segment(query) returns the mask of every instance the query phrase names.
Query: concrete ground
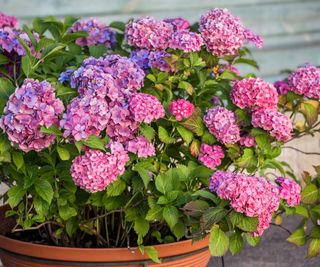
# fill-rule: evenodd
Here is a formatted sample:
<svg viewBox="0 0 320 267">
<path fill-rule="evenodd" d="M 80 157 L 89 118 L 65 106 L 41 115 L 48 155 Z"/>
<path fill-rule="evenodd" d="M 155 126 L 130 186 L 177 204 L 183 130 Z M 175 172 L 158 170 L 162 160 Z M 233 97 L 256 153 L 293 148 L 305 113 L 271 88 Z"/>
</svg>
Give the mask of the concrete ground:
<svg viewBox="0 0 320 267">
<path fill-rule="evenodd" d="M 305 257 L 307 253 L 307 247 L 298 247 L 286 241 L 288 234 L 287 232 L 280 228 L 272 225 L 265 233 L 259 246 L 253 248 L 248 246 L 239 254 L 235 256 L 228 255 L 224 257 L 225 267 L 320 267 L 320 256 L 312 259 L 306 259 Z M 292 231 L 299 222 L 296 217 L 289 217 L 284 220 L 283 226 Z M 208 266 L 209 267 L 220 267 L 222 266 L 220 258 L 212 258 Z"/>
</svg>

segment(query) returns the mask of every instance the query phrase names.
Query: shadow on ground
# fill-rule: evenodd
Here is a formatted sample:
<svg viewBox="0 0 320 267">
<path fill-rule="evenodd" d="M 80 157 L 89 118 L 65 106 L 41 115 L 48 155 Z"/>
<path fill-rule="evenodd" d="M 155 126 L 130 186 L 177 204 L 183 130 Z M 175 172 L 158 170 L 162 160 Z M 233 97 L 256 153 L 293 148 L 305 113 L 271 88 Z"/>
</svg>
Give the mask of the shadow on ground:
<svg viewBox="0 0 320 267">
<path fill-rule="evenodd" d="M 231 254 L 226 255 L 224 259 L 225 263 L 225 267 L 320 267 L 320 257 L 310 259 L 306 259 L 307 247 L 298 247 L 285 241 L 288 236 L 288 233 L 282 229 L 276 226 L 271 226 L 271 228 L 266 231 L 260 244 L 260 246 L 254 248 L 250 247 L 246 247 L 241 253 L 235 256 L 231 256 Z M 296 217 L 289 217 L 284 220 L 283 226 L 292 231 L 299 222 Z M 221 258 L 212 258 L 208 266 L 209 267 L 222 267 Z"/>
</svg>

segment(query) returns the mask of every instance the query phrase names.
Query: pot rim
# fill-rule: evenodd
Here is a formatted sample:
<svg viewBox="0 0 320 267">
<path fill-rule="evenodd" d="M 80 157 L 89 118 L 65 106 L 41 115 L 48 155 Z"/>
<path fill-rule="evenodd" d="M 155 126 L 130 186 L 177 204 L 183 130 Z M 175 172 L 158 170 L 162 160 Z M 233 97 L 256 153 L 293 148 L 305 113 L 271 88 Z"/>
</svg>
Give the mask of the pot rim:
<svg viewBox="0 0 320 267">
<path fill-rule="evenodd" d="M 140 251 L 137 247 L 127 248 L 81 248 L 63 247 L 37 244 L 13 239 L 0 234 L 0 249 L 18 254 L 38 258 L 52 260 L 86 262 L 104 262 L 108 261 L 117 262 L 129 261 L 150 260 L 147 254 L 142 255 Z M 209 239 L 209 235 L 202 240 L 192 243 L 192 240 L 187 240 L 164 244 L 154 245 L 154 246 L 158 252 L 159 258 L 165 258 L 188 253 L 203 249 L 208 247 Z M 0 209 L 6 208 L 3 205 Z"/>
</svg>

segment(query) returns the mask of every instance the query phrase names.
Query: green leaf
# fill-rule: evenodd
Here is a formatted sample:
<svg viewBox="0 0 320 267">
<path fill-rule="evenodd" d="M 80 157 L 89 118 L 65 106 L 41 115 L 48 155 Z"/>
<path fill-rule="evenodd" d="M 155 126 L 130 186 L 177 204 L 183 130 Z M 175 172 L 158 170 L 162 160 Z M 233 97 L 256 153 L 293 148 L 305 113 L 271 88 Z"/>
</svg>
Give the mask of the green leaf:
<svg viewBox="0 0 320 267">
<path fill-rule="evenodd" d="M 106 53 L 107 49 L 108 48 L 104 45 L 93 45 L 88 47 L 89 48 L 89 52 L 90 56 L 97 58 L 101 57 L 102 56 Z"/>
<path fill-rule="evenodd" d="M 259 135 L 255 137 L 256 141 L 256 142 L 258 146 L 263 152 L 267 154 L 270 150 L 271 152 L 271 144 L 266 135 Z"/>
<path fill-rule="evenodd" d="M 160 192 L 164 194 L 173 190 L 173 189 L 177 190 L 178 188 L 177 189 L 179 182 L 179 178 L 176 173 L 176 170 L 174 169 L 169 169 L 167 172 L 159 174 L 155 179 L 155 181 L 156 189 Z"/>
<path fill-rule="evenodd" d="M 214 136 L 207 131 L 206 130 L 201 138 L 202 143 L 207 143 L 205 144 L 213 145 L 217 141 Z"/>
<path fill-rule="evenodd" d="M 152 74 L 148 74 L 146 77 L 146 78 L 155 83 L 157 82 L 156 77 Z"/>
<path fill-rule="evenodd" d="M 312 238 L 309 245 L 308 250 L 308 257 L 314 257 L 320 255 L 320 240 L 319 238 L 315 238 L 317 239 Z"/>
<path fill-rule="evenodd" d="M 35 189 L 39 196 L 49 204 L 51 203 L 53 196 L 54 193 L 51 184 L 46 180 L 40 179 L 36 181 L 35 185 Z"/>
<path fill-rule="evenodd" d="M 250 217 L 244 216 L 243 217 L 236 225 L 239 229 L 244 230 L 242 231 L 252 232 L 256 231 L 258 226 L 258 218 L 254 217 Z"/>
<path fill-rule="evenodd" d="M 202 136 L 204 133 L 205 128 L 202 119 L 201 114 L 201 110 L 197 108 L 189 118 L 182 122 L 181 123 L 183 126 L 198 136 Z"/>
<path fill-rule="evenodd" d="M 309 214 L 307 209 L 304 207 L 300 205 L 294 207 L 295 211 L 295 213 L 306 218 L 309 218 Z"/>
<path fill-rule="evenodd" d="M 306 100 L 300 104 L 299 110 L 303 113 L 310 127 L 316 122 L 317 122 L 318 116 L 318 111 L 319 105 L 318 101 L 314 100 Z"/>
<path fill-rule="evenodd" d="M 190 95 L 192 95 L 193 91 L 193 86 L 188 82 L 184 81 L 180 81 L 178 85 L 178 88 L 186 90 L 186 92 Z"/>
<path fill-rule="evenodd" d="M 33 200 L 33 204 L 35 209 L 37 213 L 38 214 L 43 216 L 47 215 L 47 213 L 49 209 L 49 204 L 44 200 L 40 197 L 34 197 Z"/>
<path fill-rule="evenodd" d="M 193 139 L 193 133 L 185 128 L 181 126 L 177 126 L 177 129 L 179 133 L 183 139 L 187 144 L 191 144 L 190 143 Z"/>
<path fill-rule="evenodd" d="M 235 79 L 237 75 L 233 72 L 229 70 L 225 70 L 219 77 L 219 79 L 232 80 L 234 80 Z"/>
<path fill-rule="evenodd" d="M 123 32 L 124 32 L 126 24 L 120 21 L 113 21 L 115 22 L 111 22 L 109 26 L 112 28 L 118 29 L 119 30 Z"/>
<path fill-rule="evenodd" d="M 63 205 L 65 206 L 60 206 L 59 209 L 59 214 L 62 219 L 66 221 L 75 216 L 77 216 L 77 210 L 76 212 L 75 208 L 69 206 L 71 205 Z"/>
<path fill-rule="evenodd" d="M 163 211 L 163 217 L 164 219 L 167 223 L 172 230 L 173 228 L 178 222 L 179 217 L 179 213 L 178 209 L 174 206 L 168 206 L 170 207 L 165 207 Z"/>
<path fill-rule="evenodd" d="M 107 188 L 107 195 L 110 196 L 117 196 L 123 193 L 126 188 L 126 184 L 122 179 L 118 178 L 117 180 L 110 184 Z"/>
<path fill-rule="evenodd" d="M 209 205 L 206 201 L 200 200 L 196 199 L 198 200 L 194 200 L 186 204 L 183 208 L 184 213 L 189 216 L 197 217 L 202 215 L 209 207 Z"/>
<path fill-rule="evenodd" d="M 69 237 L 72 237 L 77 230 L 79 226 L 79 223 L 76 217 L 73 217 L 67 221 L 66 224 L 66 231 Z"/>
<path fill-rule="evenodd" d="M 243 155 L 239 158 L 237 159 L 235 163 L 241 168 L 245 168 L 246 169 L 250 172 L 254 170 L 256 167 L 258 163 L 257 157 L 254 154 L 253 150 L 245 147 Z"/>
<path fill-rule="evenodd" d="M 210 252 L 212 256 L 221 256 L 225 255 L 229 247 L 229 239 L 227 235 L 220 229 L 218 225 L 215 225 L 212 229 L 210 234 L 209 247 Z"/>
<path fill-rule="evenodd" d="M 69 149 L 63 148 L 65 147 L 58 146 L 57 149 L 57 151 L 61 160 L 65 161 L 70 159 L 70 154 L 68 150 Z"/>
<path fill-rule="evenodd" d="M 104 141 L 100 138 L 94 135 L 90 135 L 86 140 L 83 140 L 83 144 L 91 148 L 95 149 L 99 149 L 104 151 L 105 149 L 105 145 Z"/>
<path fill-rule="evenodd" d="M 134 229 L 137 234 L 143 237 L 148 233 L 150 227 L 149 222 L 145 219 L 141 217 L 138 217 L 134 222 Z"/>
<path fill-rule="evenodd" d="M 141 133 L 148 141 L 152 141 L 153 140 L 155 136 L 155 132 L 154 128 L 146 124 L 141 124 L 139 127 L 139 129 Z"/>
<path fill-rule="evenodd" d="M 298 246 L 302 246 L 306 244 L 307 239 L 306 238 L 306 234 L 303 228 L 301 227 L 294 231 L 287 239 L 289 242 L 294 244 Z"/>
<path fill-rule="evenodd" d="M 25 192 L 23 188 L 23 187 L 18 186 L 14 186 L 9 189 L 7 195 L 8 193 L 8 202 L 11 208 L 13 208 L 17 206 L 23 199 Z"/>
<path fill-rule="evenodd" d="M 9 59 L 5 56 L 2 54 L 0 54 L 0 65 L 3 65 L 9 63 Z"/>
<path fill-rule="evenodd" d="M 180 240 L 183 237 L 185 236 L 186 227 L 185 227 L 184 223 L 183 223 L 179 221 L 173 228 L 172 231 L 175 236 L 178 239 L 176 240 Z"/>
<path fill-rule="evenodd" d="M 301 195 L 301 199 L 303 203 L 310 204 L 316 203 L 316 202 L 318 199 L 318 194 L 319 194 L 317 186 L 311 183 L 310 183 L 302 190 Z"/>
<path fill-rule="evenodd" d="M 258 71 L 259 69 L 259 67 L 256 61 L 252 59 L 244 58 L 239 58 L 235 60 L 233 64 L 244 64 L 249 65 L 257 69 Z"/>
<path fill-rule="evenodd" d="M 221 221 L 227 214 L 229 212 L 221 207 L 211 207 L 205 211 L 200 220 L 200 224 L 201 228 L 205 230 L 208 229 L 213 225 Z"/>
<path fill-rule="evenodd" d="M 14 163 L 17 168 L 17 170 L 21 169 L 22 168 L 24 164 L 24 160 L 23 156 L 21 152 L 14 152 L 16 151 L 12 152 L 12 159 Z"/>
<path fill-rule="evenodd" d="M 28 57 L 27 56 L 23 56 L 21 59 L 21 68 L 26 77 L 28 78 L 29 76 L 32 72 L 32 63 Z"/>
<path fill-rule="evenodd" d="M 62 132 L 57 128 L 58 127 L 54 125 L 48 128 L 44 127 L 46 126 L 41 126 L 40 130 L 42 134 L 43 133 L 53 135 L 62 136 Z"/>
<path fill-rule="evenodd" d="M 75 141 L 75 145 L 79 153 L 81 153 L 83 145 L 82 141 Z"/>
<path fill-rule="evenodd" d="M 140 167 L 137 163 L 134 167 L 134 171 L 137 171 L 138 172 L 140 176 L 143 181 L 145 188 L 147 188 L 150 181 L 150 178 L 148 170 L 145 168 Z"/>
<path fill-rule="evenodd" d="M 146 216 L 146 220 L 150 221 L 154 221 L 155 220 L 160 221 L 162 218 L 163 208 L 161 206 L 157 205 L 153 207 L 154 208 L 149 209 Z"/>
<path fill-rule="evenodd" d="M 158 129 L 158 134 L 160 141 L 161 141 L 166 144 L 170 144 L 175 142 L 175 139 L 172 137 L 170 137 L 166 129 L 161 126 L 159 126 Z"/>
<path fill-rule="evenodd" d="M 156 249 L 153 247 L 149 247 L 151 246 L 147 247 L 146 246 L 145 251 L 150 259 L 154 262 L 157 263 L 161 263 L 161 261 L 158 257 L 158 253 Z"/>
<path fill-rule="evenodd" d="M 253 234 L 249 233 L 246 233 L 248 234 L 245 234 L 245 237 L 248 244 L 253 247 L 258 246 L 261 241 L 261 237 L 259 236 L 255 237 L 251 235 Z"/>
<path fill-rule="evenodd" d="M 230 251 L 232 255 L 234 255 L 240 252 L 243 248 L 244 244 L 243 239 L 240 233 L 235 232 L 230 235 Z"/>
</svg>

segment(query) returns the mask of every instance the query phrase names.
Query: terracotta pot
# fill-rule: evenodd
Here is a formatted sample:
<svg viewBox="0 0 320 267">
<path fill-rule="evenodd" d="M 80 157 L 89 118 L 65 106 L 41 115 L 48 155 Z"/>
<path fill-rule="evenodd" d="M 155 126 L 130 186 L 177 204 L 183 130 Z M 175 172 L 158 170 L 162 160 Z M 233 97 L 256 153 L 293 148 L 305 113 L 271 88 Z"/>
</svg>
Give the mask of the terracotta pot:
<svg viewBox="0 0 320 267">
<path fill-rule="evenodd" d="M 206 267 L 210 259 L 210 254 L 208 248 L 208 237 L 193 244 L 190 240 L 167 244 L 157 245 L 155 246 L 162 261 L 160 264 L 153 263 L 146 254 L 143 256 L 137 248 L 116 248 L 104 249 L 102 248 L 94 249 L 59 247 L 35 244 L 16 240 L 0 235 L 0 257 L 4 267 L 49 267 L 64 266 L 68 267 L 91 266 L 108 267 L 112 266 L 117 267 L 144 267 L 148 266 L 167 267 Z M 4 212 L 9 207 L 0 207 L 0 230 L 2 234 L 9 231 L 13 228 L 12 220 L 4 217 Z"/>
</svg>

